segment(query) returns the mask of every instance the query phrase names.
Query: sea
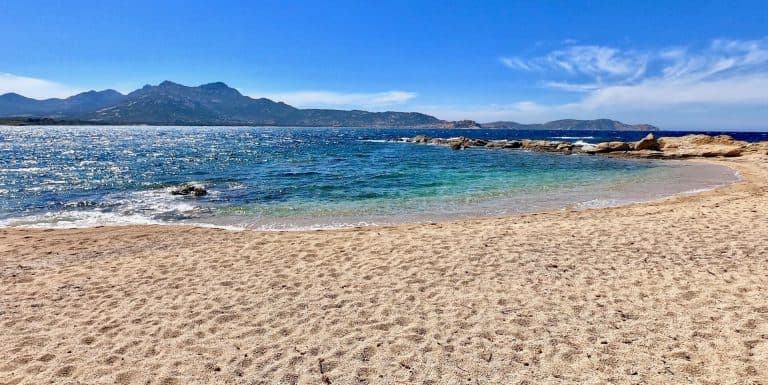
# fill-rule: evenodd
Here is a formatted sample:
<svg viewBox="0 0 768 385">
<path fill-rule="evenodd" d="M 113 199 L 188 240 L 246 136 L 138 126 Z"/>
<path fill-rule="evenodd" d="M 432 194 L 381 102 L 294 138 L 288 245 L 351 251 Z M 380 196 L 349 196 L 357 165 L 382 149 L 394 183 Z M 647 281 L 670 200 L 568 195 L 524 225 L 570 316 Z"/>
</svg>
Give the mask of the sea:
<svg viewBox="0 0 768 385">
<path fill-rule="evenodd" d="M 457 151 L 444 147 L 391 141 L 420 134 L 445 138 L 461 136 L 484 139 L 541 139 L 591 143 L 613 140 L 632 141 L 642 138 L 647 132 L 537 131 L 491 129 L 297 128 L 251 127 L 56 126 L 28 126 L 24 127 L 0 127 L 0 227 L 66 228 L 140 224 L 216 226 L 229 229 L 302 230 L 429 222 L 554 210 L 576 210 L 615 206 L 698 192 L 733 183 L 740 177 L 730 168 L 695 162 L 616 159 L 599 156 L 540 153 L 522 150 L 473 148 Z M 208 191 L 204 196 L 174 195 L 170 192 L 186 184 L 194 184 Z M 768 133 L 726 132 L 738 139 L 750 141 L 768 140 Z M 664 131 L 659 135 L 676 136 L 691 133 Z"/>
</svg>

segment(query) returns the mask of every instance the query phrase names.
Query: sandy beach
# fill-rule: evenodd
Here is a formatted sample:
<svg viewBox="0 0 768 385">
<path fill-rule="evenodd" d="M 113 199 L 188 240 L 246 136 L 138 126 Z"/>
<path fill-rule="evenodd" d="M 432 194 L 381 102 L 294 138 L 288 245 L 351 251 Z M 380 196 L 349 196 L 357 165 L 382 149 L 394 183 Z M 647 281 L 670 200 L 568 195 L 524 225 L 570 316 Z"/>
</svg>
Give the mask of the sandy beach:
<svg viewBox="0 0 768 385">
<path fill-rule="evenodd" d="M 737 168 L 744 181 L 711 192 L 622 207 L 581 211 L 563 211 L 458 222 L 310 232 L 239 232 L 188 227 L 139 226 L 60 230 L 0 229 L 0 384 L 537 384 L 560 383 L 599 384 L 768 384 L 768 155 L 711 161 Z"/>
</svg>

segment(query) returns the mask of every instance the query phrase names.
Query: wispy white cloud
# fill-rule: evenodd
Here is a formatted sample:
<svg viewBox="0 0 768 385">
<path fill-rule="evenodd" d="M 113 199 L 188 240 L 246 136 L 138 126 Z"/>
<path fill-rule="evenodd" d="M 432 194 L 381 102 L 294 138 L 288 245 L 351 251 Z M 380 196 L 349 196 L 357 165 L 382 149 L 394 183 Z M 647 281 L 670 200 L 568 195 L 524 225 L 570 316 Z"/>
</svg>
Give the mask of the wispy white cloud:
<svg viewBox="0 0 768 385">
<path fill-rule="evenodd" d="M 547 72 L 552 71 L 563 71 L 572 75 L 584 75 L 593 77 L 597 79 L 608 78 L 636 78 L 642 76 L 646 70 L 648 59 L 646 55 L 632 51 L 626 52 L 610 47 L 591 45 L 571 45 L 563 49 L 553 51 L 544 56 L 526 59 L 518 57 L 503 57 L 499 60 L 507 67 L 518 70 Z"/>
<path fill-rule="evenodd" d="M 543 59 L 548 64 L 559 67 L 571 73 L 580 73 L 598 78 L 606 76 L 612 77 L 623 76 L 630 76 L 634 77 L 644 74 L 646 66 L 646 59 L 641 55 L 631 52 L 623 52 L 614 48 L 590 45 L 583 46 L 571 46 L 562 50 L 553 51 Z"/>
<path fill-rule="evenodd" d="M 82 90 L 56 82 L 48 80 L 17 75 L 8 73 L 0 73 L 0 94 L 14 92 L 27 97 L 42 99 L 56 97 L 67 97 L 82 91 Z"/>
<path fill-rule="evenodd" d="M 499 59 L 501 63 L 510 68 L 515 69 L 527 71 L 531 71 L 538 68 L 534 63 L 525 61 L 519 58 L 515 57 L 501 57 Z"/>
<path fill-rule="evenodd" d="M 275 93 L 246 92 L 250 97 L 264 97 L 278 101 L 282 101 L 293 106 L 305 108 L 310 107 L 362 108 L 371 109 L 376 109 L 405 104 L 415 98 L 417 94 L 413 92 L 401 91 L 391 91 L 368 93 L 348 93 L 329 91 L 302 91 Z"/>
<path fill-rule="evenodd" d="M 542 87 L 580 94 L 574 102 L 550 105 L 537 105 L 535 117 L 590 116 L 605 115 L 638 116 L 655 112 L 654 117 L 664 120 L 675 115 L 671 120 L 683 121 L 686 113 L 693 121 L 708 115 L 706 111 L 747 110 L 764 109 L 764 119 L 768 121 L 768 38 L 753 40 L 713 40 L 705 48 L 668 47 L 654 51 L 622 50 L 610 47 L 591 46 L 571 46 L 534 58 L 513 57 L 501 62 L 508 67 L 520 71 L 537 72 L 542 78 Z M 485 113 L 505 111 L 508 118 L 531 117 L 531 108 L 521 110 L 516 103 L 499 108 L 486 109 Z"/>
</svg>

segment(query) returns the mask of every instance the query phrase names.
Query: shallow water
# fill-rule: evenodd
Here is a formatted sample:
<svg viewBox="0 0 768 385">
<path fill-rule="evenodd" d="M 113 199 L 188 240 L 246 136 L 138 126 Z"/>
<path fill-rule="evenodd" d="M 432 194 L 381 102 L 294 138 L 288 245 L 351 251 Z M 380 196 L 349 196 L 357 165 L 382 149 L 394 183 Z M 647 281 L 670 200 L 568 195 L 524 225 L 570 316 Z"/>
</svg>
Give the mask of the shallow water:
<svg viewBox="0 0 768 385">
<path fill-rule="evenodd" d="M 75 227 L 121 224 L 195 224 L 266 229 L 325 228 L 439 220 L 569 208 L 605 207 L 724 185 L 737 178 L 729 168 L 685 162 L 661 162 L 613 159 L 594 156 L 570 156 L 513 150 L 470 149 L 456 152 L 444 147 L 390 142 L 385 140 L 424 133 L 432 137 L 469 136 L 495 139 L 532 138 L 594 142 L 613 139 L 633 140 L 645 133 L 527 132 L 504 130 L 434 130 L 213 127 L 0 127 L 0 226 Z M 204 185 L 210 194 L 199 198 L 170 195 L 170 189 L 188 181 Z"/>
</svg>

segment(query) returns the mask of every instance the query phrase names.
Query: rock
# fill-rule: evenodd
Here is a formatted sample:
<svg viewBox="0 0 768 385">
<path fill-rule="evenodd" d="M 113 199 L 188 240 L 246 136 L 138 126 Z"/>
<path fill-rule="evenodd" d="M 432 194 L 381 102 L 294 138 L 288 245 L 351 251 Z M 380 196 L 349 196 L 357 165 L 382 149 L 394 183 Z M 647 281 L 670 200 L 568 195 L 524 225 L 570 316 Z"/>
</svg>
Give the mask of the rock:
<svg viewBox="0 0 768 385">
<path fill-rule="evenodd" d="M 203 186 L 191 184 L 184 184 L 173 189 L 170 193 L 173 195 L 181 195 L 185 196 L 190 195 L 197 197 L 203 196 L 207 195 L 207 190 Z"/>
<path fill-rule="evenodd" d="M 429 142 L 429 138 L 427 136 L 423 135 L 417 135 L 410 139 L 410 142 L 417 143 L 427 143 Z"/>
<path fill-rule="evenodd" d="M 660 146 L 657 140 L 653 134 L 649 133 L 646 137 L 635 143 L 634 150 L 638 151 L 643 150 L 659 150 Z"/>
<path fill-rule="evenodd" d="M 630 153 L 632 157 L 652 159 L 657 159 L 664 158 L 666 154 L 662 151 L 654 150 L 637 150 Z"/>
<path fill-rule="evenodd" d="M 750 143 L 745 147 L 745 151 L 752 152 L 763 155 L 763 154 L 768 155 L 768 142 L 758 142 L 754 143 Z"/>
<path fill-rule="evenodd" d="M 521 146 L 522 148 L 534 151 L 547 152 L 553 152 L 558 151 L 557 147 L 564 142 L 555 141 L 537 140 L 521 140 Z"/>
<path fill-rule="evenodd" d="M 454 138 L 449 138 L 446 143 L 450 148 L 455 150 L 462 149 L 475 146 L 484 146 L 488 143 L 483 140 L 478 140 L 470 139 L 463 137 L 456 137 Z"/>
<path fill-rule="evenodd" d="M 727 146 L 746 146 L 747 142 L 738 141 L 734 140 L 730 135 L 722 135 L 712 136 L 701 134 L 692 134 L 679 137 L 663 137 L 658 140 L 661 149 L 684 148 L 694 148 L 704 146 L 718 145 Z"/>
<path fill-rule="evenodd" d="M 743 152 L 743 148 L 739 147 L 731 146 L 716 145 L 712 146 L 707 146 L 701 149 L 701 153 L 700 156 L 705 157 L 736 157 L 741 156 Z"/>
<path fill-rule="evenodd" d="M 485 147 L 492 148 L 503 148 L 507 149 L 512 148 L 518 148 L 522 147 L 522 143 L 521 142 L 516 140 L 512 141 L 504 140 L 494 140 L 492 141 L 488 141 L 485 146 Z"/>
<path fill-rule="evenodd" d="M 584 153 L 593 154 L 596 146 L 592 144 L 581 144 L 577 145 L 574 145 L 573 149 L 571 149 L 575 152 L 580 152 Z"/>
<path fill-rule="evenodd" d="M 753 145 L 742 141 L 736 141 L 731 136 L 725 135 L 712 136 L 700 134 L 693 134 L 680 137 L 665 137 L 658 140 L 661 148 L 664 152 L 666 157 L 678 157 L 682 158 L 691 157 L 736 157 L 740 156 L 746 151 L 752 151 Z"/>
<path fill-rule="evenodd" d="M 694 135 L 688 135 L 681 138 L 692 144 L 697 145 L 733 145 L 735 141 L 732 136 L 726 135 L 722 135 L 712 136 L 700 134 Z"/>
<path fill-rule="evenodd" d="M 574 146 L 570 143 L 560 143 L 556 148 L 556 150 L 562 153 L 567 155 L 571 155 L 573 152 Z"/>
<path fill-rule="evenodd" d="M 605 153 L 623 151 L 629 151 L 632 147 L 629 143 L 617 141 L 613 141 L 611 142 L 602 142 L 598 144 L 591 148 L 582 149 L 585 153 Z"/>
<path fill-rule="evenodd" d="M 428 143 L 430 144 L 437 145 L 443 145 L 448 143 L 443 139 L 437 138 L 432 138 L 434 139 L 430 139 Z"/>
</svg>

